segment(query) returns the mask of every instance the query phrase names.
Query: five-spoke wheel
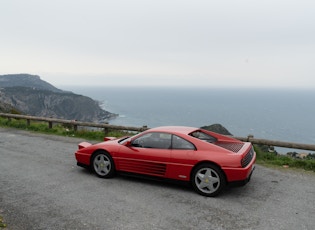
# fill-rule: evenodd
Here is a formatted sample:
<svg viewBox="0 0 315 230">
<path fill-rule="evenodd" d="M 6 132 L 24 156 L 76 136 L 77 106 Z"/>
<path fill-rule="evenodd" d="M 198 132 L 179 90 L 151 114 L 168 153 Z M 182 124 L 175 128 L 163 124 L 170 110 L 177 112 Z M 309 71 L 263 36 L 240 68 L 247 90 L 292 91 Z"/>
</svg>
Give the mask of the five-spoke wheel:
<svg viewBox="0 0 315 230">
<path fill-rule="evenodd" d="M 224 187 L 226 183 L 224 175 L 221 170 L 220 168 L 215 165 L 209 164 L 201 164 L 194 169 L 191 180 L 193 186 L 196 192 L 197 192 L 202 195 L 207 196 L 215 196 L 219 194 L 220 192 Z"/>
<path fill-rule="evenodd" d="M 104 178 L 107 178 L 112 177 L 115 171 L 115 167 L 113 161 L 111 157 L 107 152 L 101 151 L 102 152 L 98 152 L 93 156 L 91 164 L 92 166 L 93 171 L 95 172 L 97 176 Z"/>
</svg>

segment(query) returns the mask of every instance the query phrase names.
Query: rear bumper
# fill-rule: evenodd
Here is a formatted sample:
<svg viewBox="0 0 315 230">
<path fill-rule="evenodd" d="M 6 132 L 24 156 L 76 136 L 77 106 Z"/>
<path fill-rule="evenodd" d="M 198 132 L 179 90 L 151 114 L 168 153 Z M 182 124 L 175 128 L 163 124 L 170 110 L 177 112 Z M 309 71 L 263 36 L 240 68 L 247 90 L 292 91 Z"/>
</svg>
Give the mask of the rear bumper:
<svg viewBox="0 0 315 230">
<path fill-rule="evenodd" d="M 255 164 L 252 169 L 252 170 L 247 178 L 243 180 L 241 180 L 229 182 L 229 185 L 236 186 L 241 186 L 245 185 L 250 181 L 252 174 L 255 169 Z"/>
<path fill-rule="evenodd" d="M 255 168 L 256 154 L 255 154 L 252 159 L 250 163 L 244 168 L 236 168 L 222 167 L 222 170 L 224 171 L 228 183 L 236 181 L 244 181 L 247 183 L 250 179 Z"/>
</svg>

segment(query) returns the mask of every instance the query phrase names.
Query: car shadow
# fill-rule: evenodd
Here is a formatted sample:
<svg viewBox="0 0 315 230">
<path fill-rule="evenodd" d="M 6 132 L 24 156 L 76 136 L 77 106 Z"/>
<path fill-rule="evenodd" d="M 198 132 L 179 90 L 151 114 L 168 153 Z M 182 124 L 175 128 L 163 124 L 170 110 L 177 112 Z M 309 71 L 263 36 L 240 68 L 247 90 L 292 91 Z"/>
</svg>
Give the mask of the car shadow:
<svg viewBox="0 0 315 230">
<path fill-rule="evenodd" d="M 116 180 L 122 181 L 126 181 L 126 183 L 144 184 L 156 187 L 162 188 L 162 187 L 174 190 L 177 192 L 186 192 L 200 196 L 200 195 L 195 192 L 190 182 L 184 181 L 174 180 L 162 178 L 131 173 L 121 172 L 117 172 L 115 176 L 111 180 L 115 181 Z M 218 196 L 222 198 L 227 197 L 243 196 L 246 192 L 246 185 L 236 184 L 228 184 L 222 191 Z M 86 176 L 91 176 L 97 178 L 97 177 L 91 170 L 82 168 L 79 172 Z"/>
<path fill-rule="evenodd" d="M 190 183 L 185 181 L 174 180 L 156 177 L 136 174 L 131 173 L 119 172 L 121 173 L 117 173 L 116 177 L 121 180 L 124 180 L 129 182 L 140 183 L 144 183 L 151 186 L 160 187 L 164 187 L 176 190 L 180 190 L 188 192 L 194 192 Z"/>
</svg>

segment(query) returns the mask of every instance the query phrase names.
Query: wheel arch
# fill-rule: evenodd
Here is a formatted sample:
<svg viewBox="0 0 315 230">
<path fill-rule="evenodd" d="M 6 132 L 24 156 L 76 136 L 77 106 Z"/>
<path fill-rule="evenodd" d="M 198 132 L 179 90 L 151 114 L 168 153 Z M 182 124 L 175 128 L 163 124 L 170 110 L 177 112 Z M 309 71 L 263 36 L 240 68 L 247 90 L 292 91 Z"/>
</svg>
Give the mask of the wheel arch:
<svg viewBox="0 0 315 230">
<path fill-rule="evenodd" d="M 204 164 L 210 164 L 215 166 L 219 168 L 223 174 L 224 175 L 225 183 L 227 183 L 227 177 L 224 171 L 225 170 L 222 170 L 221 166 L 218 164 L 212 161 L 206 160 L 198 162 L 195 166 L 194 164 L 193 168 L 191 169 L 190 176 L 191 181 L 193 177 L 193 174 L 196 168 L 201 165 Z"/>
<path fill-rule="evenodd" d="M 90 168 L 98 177 L 105 178 L 111 178 L 115 175 L 116 171 L 116 168 L 115 163 L 111 154 L 105 149 L 97 149 L 91 154 L 90 163 Z M 108 165 L 109 165 L 109 169 L 107 165 L 106 166 L 105 166 L 103 162 L 99 163 L 96 163 L 96 166 L 93 164 L 95 163 L 94 160 L 98 155 L 106 155 L 103 157 L 107 158 L 106 162 L 110 162 Z M 107 170 L 103 171 L 104 167 L 105 167 L 107 168 Z M 100 166 L 101 168 L 100 170 L 99 168 Z M 95 167 L 96 167 L 98 168 L 96 169 Z"/>
<path fill-rule="evenodd" d="M 108 154 L 112 157 L 112 156 L 107 150 L 103 149 L 97 149 L 91 154 L 90 159 L 90 164 L 92 167 L 92 162 L 95 155 L 101 152 L 104 152 Z"/>
</svg>

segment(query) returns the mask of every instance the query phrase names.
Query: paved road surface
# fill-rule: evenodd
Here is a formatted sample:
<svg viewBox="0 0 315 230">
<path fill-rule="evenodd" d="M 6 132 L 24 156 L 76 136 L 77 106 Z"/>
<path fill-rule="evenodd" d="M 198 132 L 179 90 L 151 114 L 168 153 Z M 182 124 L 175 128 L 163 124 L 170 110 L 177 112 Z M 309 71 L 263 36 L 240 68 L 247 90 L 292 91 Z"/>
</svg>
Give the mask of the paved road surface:
<svg viewBox="0 0 315 230">
<path fill-rule="evenodd" d="M 257 166 L 250 183 L 244 187 L 228 188 L 223 194 L 216 198 L 206 198 L 197 194 L 188 186 L 128 177 L 123 175 L 108 180 L 98 178 L 86 170 L 76 166 L 74 155 L 79 139 L 51 136 L 8 129 L 0 128 L 0 216 L 4 217 L 9 229 L 150 229 L 286 229 L 306 229 L 313 230 L 315 225 L 315 173 L 300 173 L 289 171 L 280 171 Z"/>
</svg>

